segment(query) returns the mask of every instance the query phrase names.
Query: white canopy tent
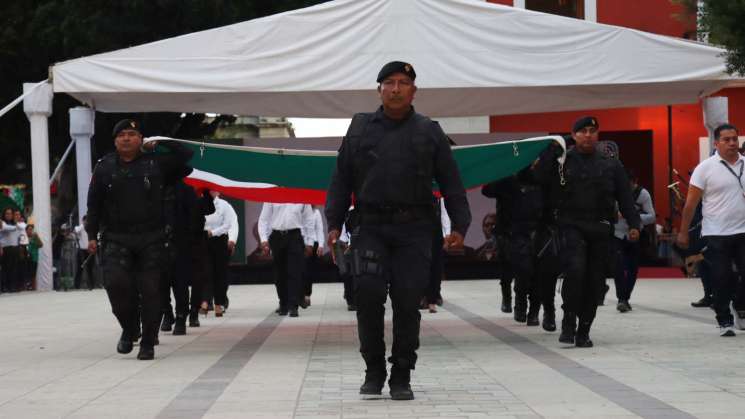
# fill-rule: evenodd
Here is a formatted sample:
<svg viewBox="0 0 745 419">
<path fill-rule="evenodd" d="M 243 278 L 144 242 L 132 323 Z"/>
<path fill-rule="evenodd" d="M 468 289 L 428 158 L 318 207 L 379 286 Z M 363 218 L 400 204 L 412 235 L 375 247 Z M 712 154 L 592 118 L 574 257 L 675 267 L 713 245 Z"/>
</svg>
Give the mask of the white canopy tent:
<svg viewBox="0 0 745 419">
<path fill-rule="evenodd" d="M 473 0 L 336 0 L 328 3 L 147 44 L 56 64 L 52 69 L 54 92 L 68 93 L 99 111 L 181 111 L 305 117 L 348 117 L 355 112 L 376 108 L 375 77 L 383 64 L 394 59 L 411 62 L 418 74 L 417 110 L 432 116 L 474 116 L 622 107 L 693 102 L 724 87 L 741 83 L 726 74 L 721 49 L 695 42 Z"/>
<path fill-rule="evenodd" d="M 355 112 L 373 110 L 379 103 L 374 93 L 376 72 L 389 60 L 403 60 L 412 63 L 418 74 L 417 110 L 432 117 L 475 116 L 691 103 L 722 88 L 743 85 L 743 80 L 727 76 L 721 49 L 694 42 L 617 27 L 497 5 L 477 0 L 336 0 L 315 6 L 103 54 L 75 59 L 54 65 L 50 70 L 52 85 L 28 86 L 24 106 L 31 123 L 33 158 L 35 211 L 42 240 L 50 240 L 46 121 L 51 111 L 52 92 L 69 94 L 91 107 L 71 114 L 71 134 L 85 155 L 92 132 L 94 110 L 106 112 L 147 112 L 156 111 L 195 112 L 302 117 L 349 117 Z M 51 254 L 45 245 L 40 256 L 39 275 L 45 289 L 51 286 Z"/>
</svg>

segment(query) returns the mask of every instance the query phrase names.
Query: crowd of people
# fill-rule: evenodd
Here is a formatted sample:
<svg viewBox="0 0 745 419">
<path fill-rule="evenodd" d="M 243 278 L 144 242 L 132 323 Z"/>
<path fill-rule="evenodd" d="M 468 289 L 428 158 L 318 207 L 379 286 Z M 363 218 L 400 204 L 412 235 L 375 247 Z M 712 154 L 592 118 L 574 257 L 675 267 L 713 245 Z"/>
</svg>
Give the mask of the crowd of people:
<svg viewBox="0 0 745 419">
<path fill-rule="evenodd" d="M 27 224 L 25 218 L 20 210 L 9 207 L 3 210 L 0 220 L 0 293 L 10 293 L 36 289 L 35 277 L 39 254 L 39 249 L 44 245 L 35 231 L 34 224 Z"/>
</svg>

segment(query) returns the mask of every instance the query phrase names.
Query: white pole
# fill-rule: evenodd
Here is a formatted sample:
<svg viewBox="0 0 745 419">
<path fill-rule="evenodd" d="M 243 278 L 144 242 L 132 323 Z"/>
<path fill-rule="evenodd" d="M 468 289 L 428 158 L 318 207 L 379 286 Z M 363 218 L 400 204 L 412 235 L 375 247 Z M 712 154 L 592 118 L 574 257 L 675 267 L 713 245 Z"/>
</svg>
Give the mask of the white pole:
<svg viewBox="0 0 745 419">
<path fill-rule="evenodd" d="M 88 189 L 92 172 L 91 167 L 91 138 L 94 133 L 94 129 L 95 111 L 86 107 L 76 107 L 69 110 L 70 122 L 70 134 L 75 143 L 77 175 L 78 207 L 79 223 L 82 223 L 82 219 L 87 210 L 87 199 Z"/>
<path fill-rule="evenodd" d="M 714 149 L 713 143 L 714 137 L 714 130 L 720 125 L 728 122 L 728 97 L 719 96 L 717 97 L 706 97 L 702 102 L 704 124 L 709 134 L 709 146 L 708 155 L 711 155 Z"/>
<path fill-rule="evenodd" d="M 51 203 L 49 181 L 48 117 L 52 114 L 52 108 L 53 92 L 51 84 L 46 84 L 39 87 L 24 99 L 24 110 L 30 123 L 32 162 L 33 201 L 34 215 L 36 226 L 36 231 L 42 241 L 43 245 L 39 250 L 39 260 L 37 270 L 37 290 L 53 290 L 52 264 Z M 35 87 L 36 83 L 23 83 L 24 93 Z"/>
</svg>

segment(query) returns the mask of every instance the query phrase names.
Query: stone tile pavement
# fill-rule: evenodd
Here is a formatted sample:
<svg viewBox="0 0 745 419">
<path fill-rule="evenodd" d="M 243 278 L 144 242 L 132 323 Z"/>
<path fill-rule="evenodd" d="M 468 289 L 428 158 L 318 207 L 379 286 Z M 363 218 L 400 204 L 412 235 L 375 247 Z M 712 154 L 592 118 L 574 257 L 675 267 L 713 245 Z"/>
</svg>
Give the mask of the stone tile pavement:
<svg viewBox="0 0 745 419">
<path fill-rule="evenodd" d="M 134 354 L 116 354 L 117 326 L 103 290 L 0 295 L 0 418 L 348 418 L 745 418 L 745 331 L 734 338 L 719 338 L 711 310 L 690 308 L 689 302 L 699 298 L 702 290 L 697 280 L 640 280 L 634 293 L 632 313 L 621 314 L 615 311 L 612 289 L 591 333 L 596 347 L 581 350 L 558 343 L 558 334 L 515 323 L 509 315 L 498 312 L 498 281 L 453 281 L 442 284 L 446 303 L 435 315 L 422 311 L 422 337 L 417 368 L 413 373 L 414 402 L 391 401 L 385 392 L 380 399 L 362 400 L 358 393 L 365 367 L 358 353 L 355 316 L 343 305 L 341 284 L 319 284 L 314 287 L 313 304 L 296 319 L 273 315 L 276 302 L 273 285 L 231 286 L 231 306 L 224 318 L 202 317 L 202 328 L 189 328 L 186 336 L 161 335 L 155 361 L 137 361 Z M 390 308 L 387 309 L 387 330 L 390 335 Z"/>
</svg>

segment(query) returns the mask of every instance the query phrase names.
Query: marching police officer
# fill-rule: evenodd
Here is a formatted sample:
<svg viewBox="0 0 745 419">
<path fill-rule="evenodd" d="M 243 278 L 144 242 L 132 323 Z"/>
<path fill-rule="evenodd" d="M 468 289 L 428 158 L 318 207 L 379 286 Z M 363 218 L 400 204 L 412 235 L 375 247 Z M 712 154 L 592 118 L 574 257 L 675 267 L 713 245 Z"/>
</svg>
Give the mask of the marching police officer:
<svg viewBox="0 0 745 419">
<path fill-rule="evenodd" d="M 595 117 L 583 117 L 576 121 L 572 129 L 572 137 L 577 144 L 566 153 L 566 160 L 562 165 L 555 159 L 564 152 L 557 146 L 550 147 L 542 156 L 536 168 L 536 176 L 549 187 L 549 198 L 559 230 L 560 252 L 565 277 L 562 288 L 563 309 L 564 314 L 559 342 L 573 344 L 579 347 L 593 347 L 589 332 L 596 313 L 600 288 L 604 283 L 613 231 L 613 224 L 617 218 L 616 205 L 630 226 L 629 239 L 635 242 L 639 236 L 640 218 L 635 208 L 627 176 L 621 162 L 596 150 L 599 124 Z"/>
<path fill-rule="evenodd" d="M 445 201 L 445 207 L 452 221 L 452 234 L 445 239 L 451 247 L 461 247 L 471 218 L 464 188 L 446 136 L 438 124 L 415 112 L 412 103 L 417 89 L 415 85 L 416 74 L 411 64 L 395 61 L 383 66 L 377 77 L 378 91 L 382 104 L 376 112 L 355 114 L 341 146 L 327 196 L 326 213 L 329 227 L 328 244 L 331 249 L 339 237 L 353 193 L 355 197 L 355 210 L 346 226 L 352 225 L 351 256 L 361 353 L 367 365 L 365 380 L 359 391 L 364 395 L 380 395 L 386 378 L 384 330 L 384 306 L 388 288 L 392 299 L 393 321 L 392 369 L 389 383 L 391 398 L 398 400 L 409 400 L 414 398 L 410 385 L 410 370 L 414 369 L 419 345 L 420 315 L 418 308 L 428 282 L 433 224 L 437 223 L 432 202 L 432 180 L 436 180 Z"/>
<path fill-rule="evenodd" d="M 491 198 L 496 198 L 504 230 L 507 258 L 514 272 L 515 280 L 515 296 L 514 319 L 529 326 L 539 325 L 538 315 L 542 303 L 544 306 L 543 328 L 548 331 L 556 330 L 554 300 L 556 278 L 558 274 L 558 261 L 553 251 L 552 238 L 549 230 L 548 215 L 546 209 L 545 188 L 535 180 L 530 166 L 514 175 L 482 186 L 482 194 Z"/>
<path fill-rule="evenodd" d="M 153 359 L 155 342 L 161 315 L 159 293 L 161 265 L 165 259 L 165 227 L 164 188 L 187 175 L 191 170 L 186 164 L 192 155 L 191 151 L 178 143 L 169 141 L 162 143 L 171 153 L 153 153 L 154 142 L 143 145 L 142 131 L 137 121 L 127 119 L 116 123 L 113 133 L 116 152 L 108 154 L 99 160 L 93 172 L 89 191 L 86 230 L 90 239 L 88 248 L 91 253 L 98 251 L 98 239 L 101 232 L 105 287 L 114 313 L 122 328 L 122 334 L 117 346 L 117 352 L 125 354 L 131 352 L 139 329 L 138 300 L 142 307 L 142 337 L 137 358 L 143 360 Z"/>
</svg>

